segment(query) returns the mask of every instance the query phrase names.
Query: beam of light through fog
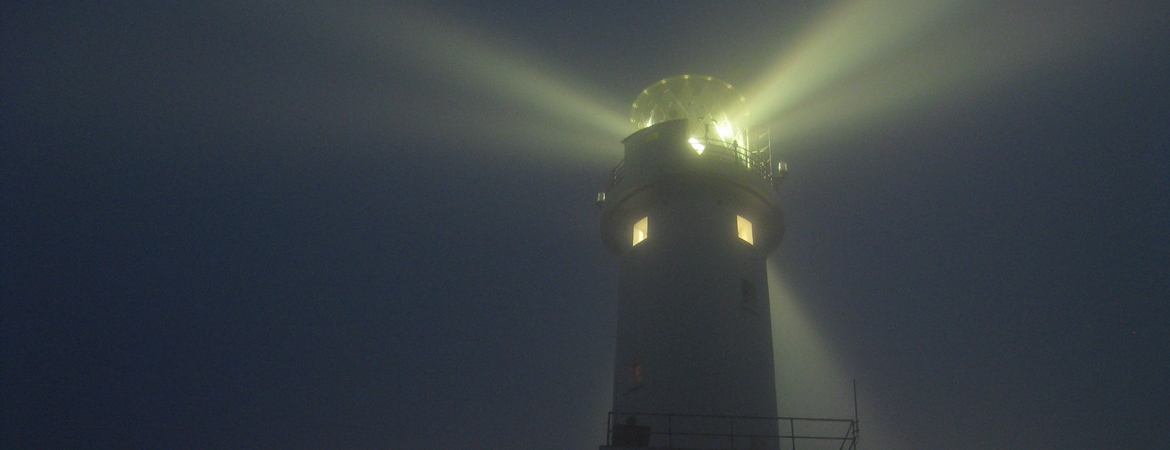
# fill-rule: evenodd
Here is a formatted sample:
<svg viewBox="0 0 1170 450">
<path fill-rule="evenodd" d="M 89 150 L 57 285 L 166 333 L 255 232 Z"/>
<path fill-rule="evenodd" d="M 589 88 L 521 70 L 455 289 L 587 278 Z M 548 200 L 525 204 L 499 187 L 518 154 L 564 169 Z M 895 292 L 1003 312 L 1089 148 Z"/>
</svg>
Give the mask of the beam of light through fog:
<svg viewBox="0 0 1170 450">
<path fill-rule="evenodd" d="M 396 5 L 393 10 L 354 11 L 339 19 L 338 27 L 359 33 L 355 38 L 369 43 L 399 70 L 426 71 L 418 75 L 437 79 L 456 91 L 462 90 L 467 101 L 444 105 L 423 105 L 414 119 L 425 133 L 460 136 L 465 139 L 488 141 L 510 148 L 519 146 L 536 147 L 522 149 L 531 153 L 558 151 L 566 154 L 553 155 L 555 159 L 612 163 L 620 141 L 632 131 L 625 116 L 612 107 L 604 106 L 595 99 L 606 97 L 597 90 L 573 90 L 569 86 L 586 86 L 559 72 L 555 78 L 538 70 L 541 65 L 534 57 L 484 41 L 485 29 L 477 33 L 465 32 L 425 11 Z M 522 114 L 506 114 L 508 110 L 523 110 Z M 494 105 L 483 105 L 483 98 L 489 99 Z"/>
<path fill-rule="evenodd" d="M 806 312 L 799 295 L 789 289 L 780 270 L 772 259 L 768 259 L 767 268 L 771 314 L 772 338 L 774 350 L 778 415 L 787 417 L 852 418 L 854 414 L 852 377 L 847 373 L 814 321 Z M 898 442 L 898 436 L 888 434 L 883 418 L 871 416 L 877 411 L 867 405 L 875 403 L 869 400 L 864 389 L 866 380 L 860 380 L 859 406 L 864 433 L 861 438 L 876 437 L 879 442 Z M 839 442 L 826 441 L 822 444 L 839 444 Z"/>
<path fill-rule="evenodd" d="M 811 136 L 845 132 L 882 120 L 915 112 L 922 114 L 949 101 L 958 102 L 979 95 L 1023 77 L 1034 77 L 1068 62 L 1079 53 L 1091 50 L 1093 38 L 1106 39 L 1122 25 L 1115 12 L 1093 5 L 1064 8 L 1048 4 L 985 4 L 967 1 L 900 0 L 895 2 L 858 0 L 841 3 L 799 38 L 745 93 L 752 116 L 757 123 L 771 125 L 773 144 L 794 151 L 795 142 Z"/>
<path fill-rule="evenodd" d="M 931 26 L 958 9 L 954 1 L 873 1 L 859 0 L 839 3 L 808 29 L 794 48 L 788 49 L 758 83 L 745 93 L 751 103 L 753 115 L 765 121 L 778 114 L 791 110 L 869 64 L 914 43 L 915 38 L 927 32 Z"/>
<path fill-rule="evenodd" d="M 843 373 L 837 357 L 823 339 L 816 325 L 803 309 L 793 292 L 788 289 L 776 264 L 770 258 L 767 266 L 773 333 L 773 341 L 776 365 L 778 401 L 781 415 L 828 417 L 841 417 L 852 416 L 851 379 Z"/>
</svg>

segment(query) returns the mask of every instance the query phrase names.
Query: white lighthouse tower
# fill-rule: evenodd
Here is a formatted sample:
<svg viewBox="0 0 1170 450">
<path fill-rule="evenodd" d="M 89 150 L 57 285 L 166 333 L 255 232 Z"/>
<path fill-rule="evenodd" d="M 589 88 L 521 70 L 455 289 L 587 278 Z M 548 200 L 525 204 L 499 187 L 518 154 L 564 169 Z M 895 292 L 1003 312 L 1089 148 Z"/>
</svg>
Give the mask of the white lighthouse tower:
<svg viewBox="0 0 1170 450">
<path fill-rule="evenodd" d="M 767 142 L 743 128 L 743 99 L 728 83 L 709 77 L 681 76 L 662 80 L 643 91 L 634 104 L 631 119 L 637 130 L 624 140 L 625 158 L 615 169 L 610 184 L 598 199 L 602 212 L 601 233 L 605 245 L 620 267 L 615 373 L 609 447 L 738 448 L 775 448 L 777 412 L 766 260 L 782 238 L 784 227 L 776 186 L 783 173 L 771 165 Z"/>
</svg>

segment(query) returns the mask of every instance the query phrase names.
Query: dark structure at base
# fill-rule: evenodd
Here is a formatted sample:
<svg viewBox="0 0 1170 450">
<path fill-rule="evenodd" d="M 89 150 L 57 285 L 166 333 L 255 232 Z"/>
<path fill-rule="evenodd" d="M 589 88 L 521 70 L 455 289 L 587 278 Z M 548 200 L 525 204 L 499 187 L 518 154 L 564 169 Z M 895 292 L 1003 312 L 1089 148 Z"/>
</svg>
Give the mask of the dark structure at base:
<svg viewBox="0 0 1170 450">
<path fill-rule="evenodd" d="M 800 449 L 812 450 L 821 449 L 856 450 L 859 430 L 857 420 L 783 417 L 761 417 L 631 413 L 610 412 L 608 420 L 607 444 L 602 446 L 600 450 L 640 448 L 665 449 L 734 449 L 738 450 L 775 449 L 791 450 Z M 779 429 L 779 433 L 767 432 Z"/>
</svg>

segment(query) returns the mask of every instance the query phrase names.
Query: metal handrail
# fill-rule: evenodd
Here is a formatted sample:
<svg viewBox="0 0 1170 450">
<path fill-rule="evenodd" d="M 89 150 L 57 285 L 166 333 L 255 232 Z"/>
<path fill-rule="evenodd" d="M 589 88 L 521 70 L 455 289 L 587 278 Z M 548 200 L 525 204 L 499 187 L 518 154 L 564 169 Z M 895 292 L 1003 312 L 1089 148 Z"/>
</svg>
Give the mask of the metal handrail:
<svg viewBox="0 0 1170 450">
<path fill-rule="evenodd" d="M 724 416 L 712 415 L 610 412 L 608 417 L 607 436 L 607 445 L 615 446 L 615 435 L 620 432 L 626 433 L 635 432 L 631 427 L 642 433 L 642 437 L 647 441 L 644 445 L 648 446 L 651 440 L 658 441 L 655 448 L 689 448 L 687 447 L 675 447 L 675 437 L 695 437 L 712 438 L 729 441 L 731 445 L 719 448 L 736 449 L 737 438 L 744 438 L 750 441 L 752 438 L 776 440 L 778 445 L 781 440 L 789 441 L 791 449 L 796 449 L 799 441 L 840 441 L 839 450 L 856 450 L 859 426 L 856 419 L 809 418 L 797 417 Z M 707 419 L 709 423 L 728 421 L 728 432 L 702 432 L 677 429 L 679 418 L 694 419 Z M 843 435 L 796 433 L 796 424 L 807 422 L 834 423 L 843 425 L 848 424 Z M 738 421 L 775 421 L 777 434 L 762 434 L 744 431 L 736 432 L 735 422 Z M 634 423 L 625 425 L 616 422 L 618 416 L 635 419 Z M 637 425 L 637 418 L 657 420 L 648 425 Z M 661 425 L 661 419 L 665 419 L 665 430 L 655 430 L 654 424 Z M 780 425 L 785 422 L 789 425 L 787 434 L 780 432 Z M 703 448 L 713 448 L 708 444 Z"/>
<path fill-rule="evenodd" d="M 769 181 L 773 182 L 773 174 L 770 155 L 767 150 L 752 151 L 745 147 L 739 147 L 729 148 L 725 142 L 713 139 L 698 139 L 697 141 L 704 145 L 704 150 L 696 156 L 741 166 Z M 620 163 L 613 168 L 611 178 L 604 191 L 609 191 L 620 182 L 623 177 L 626 167 L 626 162 L 624 158 Z"/>
</svg>

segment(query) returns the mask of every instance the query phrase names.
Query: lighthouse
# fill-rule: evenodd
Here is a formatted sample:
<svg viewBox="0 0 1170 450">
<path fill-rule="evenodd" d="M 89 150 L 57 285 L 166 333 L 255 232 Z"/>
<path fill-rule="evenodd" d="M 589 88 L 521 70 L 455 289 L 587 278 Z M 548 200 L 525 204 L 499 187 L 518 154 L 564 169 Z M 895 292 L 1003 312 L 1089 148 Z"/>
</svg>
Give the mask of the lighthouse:
<svg viewBox="0 0 1170 450">
<path fill-rule="evenodd" d="M 784 167 L 772 165 L 767 134 L 754 134 L 745 125 L 744 99 L 727 83 L 711 77 L 683 75 L 659 81 L 644 90 L 634 102 L 630 119 L 635 131 L 623 140 L 624 154 L 604 191 L 598 194 L 603 244 L 618 264 L 620 276 L 613 397 L 608 448 L 641 447 L 706 448 L 775 448 L 777 409 L 766 260 L 779 244 L 785 229 L 777 189 Z"/>
</svg>

